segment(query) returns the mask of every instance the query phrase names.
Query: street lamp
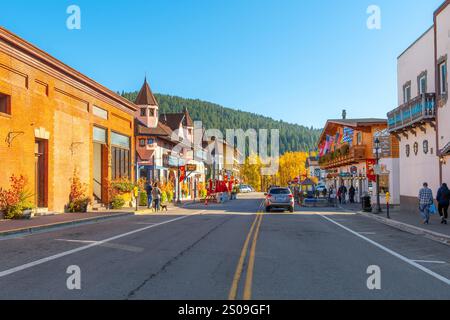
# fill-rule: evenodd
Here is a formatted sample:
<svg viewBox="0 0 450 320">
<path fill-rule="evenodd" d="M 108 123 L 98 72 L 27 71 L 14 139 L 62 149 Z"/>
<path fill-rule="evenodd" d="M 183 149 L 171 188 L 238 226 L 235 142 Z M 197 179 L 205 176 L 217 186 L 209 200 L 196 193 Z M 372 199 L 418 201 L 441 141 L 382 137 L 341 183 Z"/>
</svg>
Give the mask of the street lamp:
<svg viewBox="0 0 450 320">
<path fill-rule="evenodd" d="M 177 204 L 180 205 L 182 204 L 181 197 L 181 180 L 180 178 L 181 174 L 180 161 L 181 159 L 184 155 L 182 151 L 178 153 L 178 164 L 177 169 L 178 167 L 177 182 L 178 186 L 177 191 Z"/>
<path fill-rule="evenodd" d="M 377 137 L 374 142 L 375 144 L 377 172 L 376 173 L 376 191 L 377 203 L 376 212 L 381 213 L 382 211 L 380 201 L 380 185 L 379 166 L 379 159 L 380 141 L 378 137 Z"/>
</svg>

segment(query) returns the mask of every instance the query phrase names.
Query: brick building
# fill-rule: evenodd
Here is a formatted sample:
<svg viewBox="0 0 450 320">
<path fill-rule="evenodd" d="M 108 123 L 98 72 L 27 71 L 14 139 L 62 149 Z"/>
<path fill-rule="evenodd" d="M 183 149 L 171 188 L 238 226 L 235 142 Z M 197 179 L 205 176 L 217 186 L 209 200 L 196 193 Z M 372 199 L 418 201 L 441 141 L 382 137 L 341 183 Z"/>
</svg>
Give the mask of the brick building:
<svg viewBox="0 0 450 320">
<path fill-rule="evenodd" d="M 69 199 L 70 182 L 76 168 L 83 183 L 87 184 L 89 195 L 104 203 L 108 202 L 107 184 L 109 180 L 125 177 L 134 177 L 134 143 L 134 114 L 137 106 L 97 83 L 5 29 L 0 27 L 0 187 L 9 187 L 9 176 L 23 174 L 29 179 L 28 189 L 34 194 L 34 203 L 41 212 L 63 212 Z"/>
</svg>

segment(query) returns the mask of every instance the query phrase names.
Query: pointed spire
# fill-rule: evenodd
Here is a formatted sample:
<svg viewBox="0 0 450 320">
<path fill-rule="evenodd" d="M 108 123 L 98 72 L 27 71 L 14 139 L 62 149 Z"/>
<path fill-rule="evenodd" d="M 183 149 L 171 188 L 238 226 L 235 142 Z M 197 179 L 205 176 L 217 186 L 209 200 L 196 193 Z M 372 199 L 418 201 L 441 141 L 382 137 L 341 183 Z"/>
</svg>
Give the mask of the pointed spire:
<svg viewBox="0 0 450 320">
<path fill-rule="evenodd" d="M 156 99 L 153 94 L 147 81 L 147 76 L 145 76 L 144 84 L 143 85 L 136 99 L 135 104 L 138 105 L 146 105 L 157 106 L 158 104 Z"/>
</svg>

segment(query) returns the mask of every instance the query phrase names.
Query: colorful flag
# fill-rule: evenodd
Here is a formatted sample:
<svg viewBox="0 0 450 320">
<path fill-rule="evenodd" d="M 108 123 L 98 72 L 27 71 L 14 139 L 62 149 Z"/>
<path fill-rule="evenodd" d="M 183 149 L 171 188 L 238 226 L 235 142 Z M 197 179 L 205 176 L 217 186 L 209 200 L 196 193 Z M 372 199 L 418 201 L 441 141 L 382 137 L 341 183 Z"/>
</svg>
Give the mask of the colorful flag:
<svg viewBox="0 0 450 320">
<path fill-rule="evenodd" d="M 353 140 L 354 130 L 352 128 L 344 127 L 344 130 L 342 139 L 342 143 L 351 143 Z"/>
</svg>

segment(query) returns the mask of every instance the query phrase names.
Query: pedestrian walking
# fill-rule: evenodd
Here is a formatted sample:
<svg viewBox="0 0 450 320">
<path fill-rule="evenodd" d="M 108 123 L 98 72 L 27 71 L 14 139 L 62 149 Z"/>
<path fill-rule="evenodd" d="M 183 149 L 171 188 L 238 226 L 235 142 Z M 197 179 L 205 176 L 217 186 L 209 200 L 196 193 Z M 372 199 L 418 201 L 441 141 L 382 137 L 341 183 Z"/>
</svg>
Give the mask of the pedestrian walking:
<svg viewBox="0 0 450 320">
<path fill-rule="evenodd" d="M 337 192 L 337 197 L 340 205 L 341 203 L 342 205 L 342 188 L 340 187 Z"/>
<path fill-rule="evenodd" d="M 353 204 L 355 203 L 355 198 L 356 190 L 352 184 L 349 190 L 349 195 L 350 203 Z"/>
<path fill-rule="evenodd" d="M 441 224 L 443 224 L 447 225 L 448 214 L 448 210 L 450 205 L 450 191 L 446 183 L 443 183 L 441 187 L 439 189 L 437 193 L 438 208 L 439 214 L 441 218 Z"/>
<path fill-rule="evenodd" d="M 152 191 L 153 193 L 153 188 L 151 184 L 151 182 L 148 182 L 145 189 L 147 194 L 147 207 L 148 209 L 152 208 L 153 202 L 153 198 Z"/>
<path fill-rule="evenodd" d="M 325 186 L 322 192 L 323 197 L 326 198 L 327 196 L 328 191 L 326 187 Z"/>
<path fill-rule="evenodd" d="M 423 221 L 424 224 L 429 224 L 431 207 L 434 203 L 432 190 L 428 187 L 428 183 L 424 183 L 422 189 L 420 189 L 419 194 L 419 208 Z"/>
<path fill-rule="evenodd" d="M 347 193 L 348 191 L 345 185 L 343 184 L 342 184 L 338 191 L 338 195 L 339 201 L 341 204 L 345 204 L 346 202 Z"/>
<path fill-rule="evenodd" d="M 154 201 L 154 207 L 156 212 L 158 212 L 160 211 L 161 199 L 161 195 L 162 195 L 161 191 L 158 186 L 158 183 L 155 183 L 153 189 L 152 194 Z"/>
</svg>

